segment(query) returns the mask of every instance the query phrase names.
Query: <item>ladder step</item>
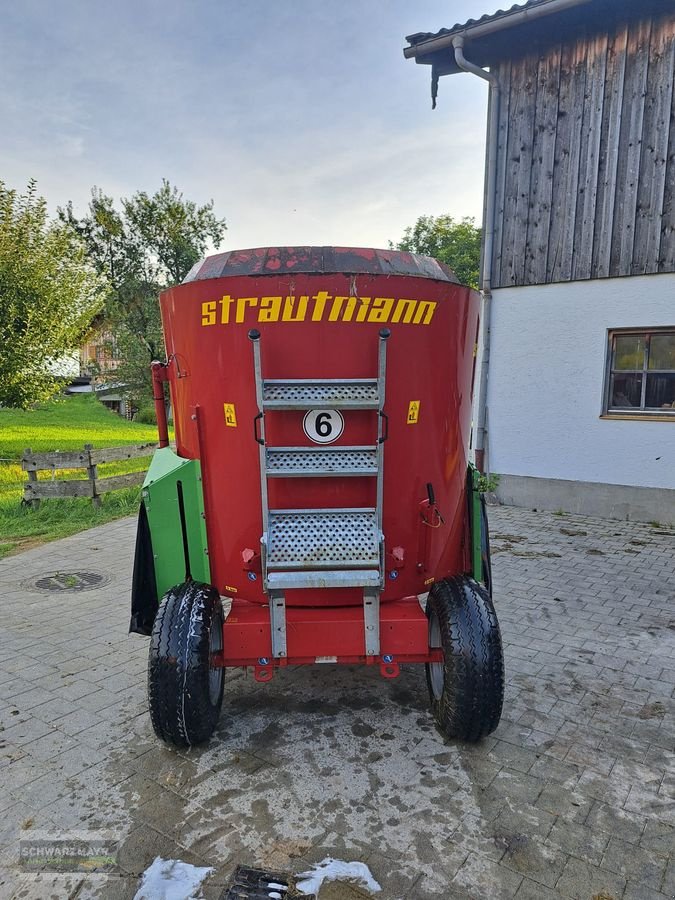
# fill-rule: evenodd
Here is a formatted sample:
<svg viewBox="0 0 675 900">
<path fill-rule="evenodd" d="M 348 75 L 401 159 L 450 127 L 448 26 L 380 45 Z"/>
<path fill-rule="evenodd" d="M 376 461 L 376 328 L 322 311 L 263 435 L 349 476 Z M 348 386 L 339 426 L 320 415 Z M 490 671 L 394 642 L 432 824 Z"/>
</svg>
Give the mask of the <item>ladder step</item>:
<svg viewBox="0 0 675 900">
<path fill-rule="evenodd" d="M 285 379 L 269 379 L 262 382 L 262 401 L 263 409 L 292 410 L 333 409 L 379 409 L 378 379 L 329 379 L 325 380 Z"/>
<path fill-rule="evenodd" d="M 347 476 L 376 476 L 378 471 L 377 448 L 368 446 L 341 446 L 337 447 L 266 447 L 266 468 L 268 477 L 324 477 Z"/>
<path fill-rule="evenodd" d="M 351 509 L 269 510 L 267 548 L 267 569 L 295 570 L 380 568 L 380 535 L 378 527 L 376 510 L 371 508 Z"/>
<path fill-rule="evenodd" d="M 267 589 L 281 591 L 297 588 L 340 588 L 367 587 L 379 589 L 380 585 L 380 574 L 378 570 L 327 570 L 321 571 L 270 572 L 267 579 Z"/>
</svg>

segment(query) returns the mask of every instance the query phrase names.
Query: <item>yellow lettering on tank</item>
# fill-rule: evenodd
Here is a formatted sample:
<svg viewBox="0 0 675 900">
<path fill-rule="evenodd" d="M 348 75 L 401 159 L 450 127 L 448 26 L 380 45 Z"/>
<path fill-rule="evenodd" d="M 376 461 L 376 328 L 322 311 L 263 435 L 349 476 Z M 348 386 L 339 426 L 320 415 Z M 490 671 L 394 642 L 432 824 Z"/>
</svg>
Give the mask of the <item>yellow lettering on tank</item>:
<svg viewBox="0 0 675 900">
<path fill-rule="evenodd" d="M 287 296 L 285 302 L 282 317 L 282 321 L 289 322 L 300 322 L 304 321 L 306 315 L 308 302 L 309 298 L 307 294 L 299 297 L 296 305 L 296 296 Z"/>
<path fill-rule="evenodd" d="M 393 324 L 401 321 L 401 317 L 403 316 L 403 323 L 408 324 L 411 322 L 414 311 L 418 301 L 404 299 L 400 299 L 397 304 L 391 320 Z"/>
<path fill-rule="evenodd" d="M 282 300 L 282 296 L 270 296 L 266 297 L 262 297 L 260 301 L 260 308 L 258 314 L 258 322 L 277 322 L 280 316 Z"/>
<path fill-rule="evenodd" d="M 394 298 L 386 298 L 376 297 L 373 301 L 370 310 L 367 321 L 377 323 L 385 323 L 388 321 L 395 301 Z"/>
<path fill-rule="evenodd" d="M 228 324 L 230 320 L 230 307 L 233 302 L 233 298 L 229 295 L 224 295 L 220 301 L 221 311 L 221 324 Z"/>
<path fill-rule="evenodd" d="M 214 325 L 216 321 L 216 308 L 217 306 L 216 301 L 206 301 L 201 304 L 202 317 L 201 322 L 202 326 L 207 326 Z"/>
<path fill-rule="evenodd" d="M 312 321 L 320 321 L 322 320 L 326 304 L 328 300 L 332 299 L 332 296 L 326 291 L 319 291 L 312 299 L 314 302 L 314 307 L 312 315 Z"/>
<path fill-rule="evenodd" d="M 352 320 L 358 297 L 345 297 L 335 296 L 329 317 L 329 321 L 343 321 L 348 322 Z M 344 313 L 342 310 L 345 305 Z"/>
<path fill-rule="evenodd" d="M 254 307 L 258 305 L 258 297 L 250 297 L 248 298 L 240 298 L 237 300 L 235 321 L 238 323 L 243 323 L 245 319 L 245 314 L 246 306 L 250 306 Z"/>
<path fill-rule="evenodd" d="M 427 325 L 430 323 L 438 303 L 430 301 L 418 301 L 413 320 L 414 324 L 420 324 Z"/>
<path fill-rule="evenodd" d="M 360 304 L 361 304 L 357 312 L 356 319 L 357 322 L 362 322 L 366 320 L 366 317 L 371 300 L 371 297 L 359 297 Z"/>
</svg>

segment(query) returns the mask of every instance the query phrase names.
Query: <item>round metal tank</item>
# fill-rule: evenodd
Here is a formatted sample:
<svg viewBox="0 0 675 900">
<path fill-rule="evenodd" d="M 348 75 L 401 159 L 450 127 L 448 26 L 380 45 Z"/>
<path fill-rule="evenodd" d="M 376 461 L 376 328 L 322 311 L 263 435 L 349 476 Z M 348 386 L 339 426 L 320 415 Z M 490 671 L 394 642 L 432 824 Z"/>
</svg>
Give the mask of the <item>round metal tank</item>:
<svg viewBox="0 0 675 900">
<path fill-rule="evenodd" d="M 384 418 L 382 523 L 385 576 L 382 602 L 425 592 L 434 580 L 470 569 L 465 496 L 480 294 L 459 283 L 451 270 L 434 260 L 403 252 L 368 249 L 303 247 L 248 250 L 215 255 L 194 266 L 184 283 L 161 294 L 161 309 L 168 357 L 172 361 L 170 383 L 178 455 L 201 460 L 212 583 L 222 594 L 266 604 L 259 564 L 263 519 L 259 446 L 260 426 L 251 331 L 258 332 L 263 380 L 373 379 L 378 373 L 378 349 L 387 330 Z M 282 477 L 266 479 L 269 509 L 372 508 L 376 505 L 376 479 L 363 474 L 349 477 Z M 312 447 L 321 435 L 303 410 L 265 410 L 265 439 L 268 447 Z M 377 410 L 341 408 L 342 432 L 330 446 L 376 447 L 378 428 Z M 287 605 L 360 605 L 364 592 L 349 588 L 287 591 Z"/>
</svg>

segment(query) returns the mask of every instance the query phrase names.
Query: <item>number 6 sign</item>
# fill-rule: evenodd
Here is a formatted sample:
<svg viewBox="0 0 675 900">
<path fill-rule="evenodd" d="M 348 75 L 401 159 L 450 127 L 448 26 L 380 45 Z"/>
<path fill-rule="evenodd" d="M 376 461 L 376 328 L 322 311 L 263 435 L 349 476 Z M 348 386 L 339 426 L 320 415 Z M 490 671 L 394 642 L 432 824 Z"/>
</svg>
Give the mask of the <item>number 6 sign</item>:
<svg viewBox="0 0 675 900">
<path fill-rule="evenodd" d="M 303 429 L 308 438 L 315 443 L 322 444 L 332 443 L 340 437 L 344 428 L 344 418 L 338 410 L 310 410 L 305 416 L 303 422 Z"/>
</svg>

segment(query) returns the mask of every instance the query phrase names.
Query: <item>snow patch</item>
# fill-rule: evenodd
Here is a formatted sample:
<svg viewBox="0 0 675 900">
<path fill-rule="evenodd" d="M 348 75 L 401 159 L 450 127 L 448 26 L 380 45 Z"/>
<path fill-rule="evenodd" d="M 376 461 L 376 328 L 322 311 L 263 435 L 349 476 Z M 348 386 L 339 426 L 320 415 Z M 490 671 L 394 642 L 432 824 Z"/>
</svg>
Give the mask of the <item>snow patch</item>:
<svg viewBox="0 0 675 900">
<path fill-rule="evenodd" d="M 197 900 L 202 896 L 200 887 L 205 878 L 215 870 L 211 867 L 196 867 L 178 860 L 165 860 L 157 856 L 150 867 L 142 874 L 140 887 L 133 900 Z"/>
<path fill-rule="evenodd" d="M 381 890 L 381 886 L 373 877 L 368 866 L 360 862 L 346 862 L 328 857 L 308 871 L 300 874 L 296 883 L 297 889 L 306 894 L 318 894 L 324 881 L 348 880 L 357 882 L 372 892 L 377 892 Z"/>
</svg>

